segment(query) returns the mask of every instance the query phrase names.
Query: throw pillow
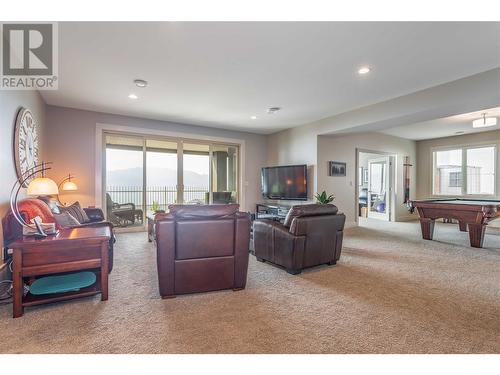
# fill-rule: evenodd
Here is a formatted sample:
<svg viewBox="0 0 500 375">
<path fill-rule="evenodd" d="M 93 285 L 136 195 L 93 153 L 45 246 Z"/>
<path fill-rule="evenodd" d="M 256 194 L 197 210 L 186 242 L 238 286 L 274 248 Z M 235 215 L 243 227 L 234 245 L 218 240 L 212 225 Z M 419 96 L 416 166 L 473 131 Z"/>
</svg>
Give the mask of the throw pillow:
<svg viewBox="0 0 500 375">
<path fill-rule="evenodd" d="M 61 206 L 60 208 L 61 212 L 68 212 L 81 223 L 86 223 L 90 222 L 90 220 L 87 215 L 85 211 L 81 208 L 80 204 L 78 201 L 69 206 Z"/>
<path fill-rule="evenodd" d="M 57 224 L 61 227 L 68 228 L 80 225 L 80 222 L 73 216 L 68 212 L 66 211 L 59 214 L 54 214 L 54 217 Z"/>
</svg>

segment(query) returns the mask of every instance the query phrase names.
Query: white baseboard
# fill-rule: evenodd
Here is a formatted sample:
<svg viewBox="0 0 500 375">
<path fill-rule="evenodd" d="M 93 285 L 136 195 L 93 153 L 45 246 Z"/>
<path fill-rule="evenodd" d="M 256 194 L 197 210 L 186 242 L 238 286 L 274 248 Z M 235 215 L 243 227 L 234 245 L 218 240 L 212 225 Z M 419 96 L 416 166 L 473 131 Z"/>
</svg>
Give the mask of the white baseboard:
<svg viewBox="0 0 500 375">
<path fill-rule="evenodd" d="M 418 215 L 414 214 L 408 214 L 410 215 L 401 216 L 397 217 L 396 220 L 398 222 L 402 222 L 418 220 Z"/>
<path fill-rule="evenodd" d="M 358 226 L 358 223 L 356 222 L 346 222 L 344 226 L 344 230 L 345 229 L 353 228 Z"/>
</svg>

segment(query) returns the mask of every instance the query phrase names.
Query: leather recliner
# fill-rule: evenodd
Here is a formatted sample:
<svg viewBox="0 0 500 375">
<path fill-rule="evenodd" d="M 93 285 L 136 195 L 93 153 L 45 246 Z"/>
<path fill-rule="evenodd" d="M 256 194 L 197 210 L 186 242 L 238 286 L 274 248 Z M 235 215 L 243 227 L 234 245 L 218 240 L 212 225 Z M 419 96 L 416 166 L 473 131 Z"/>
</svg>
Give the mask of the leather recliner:
<svg viewBox="0 0 500 375">
<path fill-rule="evenodd" d="M 293 206 L 288 213 L 284 223 L 264 219 L 255 221 L 253 227 L 254 250 L 257 260 L 263 262 L 267 261 L 284 267 L 289 274 L 299 274 L 305 268 L 325 264 L 334 265 L 340 258 L 345 220 L 345 214 L 339 213 L 335 205 L 310 204 Z"/>
<path fill-rule="evenodd" d="M 250 228 L 250 215 L 239 211 L 239 204 L 229 204 L 227 205 L 169 205 L 169 213 L 157 214 L 155 227 L 157 251 L 157 263 L 160 295 L 164 298 L 171 298 L 181 294 L 204 292 L 226 289 L 240 290 L 246 287 L 249 252 Z"/>
</svg>

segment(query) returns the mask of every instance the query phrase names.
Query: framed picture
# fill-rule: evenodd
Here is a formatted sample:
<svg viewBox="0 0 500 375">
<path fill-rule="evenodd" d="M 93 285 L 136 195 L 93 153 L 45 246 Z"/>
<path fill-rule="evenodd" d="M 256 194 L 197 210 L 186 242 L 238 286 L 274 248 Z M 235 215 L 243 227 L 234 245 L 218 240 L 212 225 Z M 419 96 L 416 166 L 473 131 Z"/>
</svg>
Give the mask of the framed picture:
<svg viewBox="0 0 500 375">
<path fill-rule="evenodd" d="M 363 171 L 363 184 L 368 184 L 368 168 L 364 168 Z"/>
<path fill-rule="evenodd" d="M 358 186 L 362 186 L 363 184 L 363 177 L 364 177 L 363 173 L 364 169 L 363 167 L 359 167 L 358 170 Z"/>
<path fill-rule="evenodd" d="M 346 176 L 346 163 L 344 162 L 329 161 L 328 175 L 330 176 L 339 177 Z"/>
</svg>

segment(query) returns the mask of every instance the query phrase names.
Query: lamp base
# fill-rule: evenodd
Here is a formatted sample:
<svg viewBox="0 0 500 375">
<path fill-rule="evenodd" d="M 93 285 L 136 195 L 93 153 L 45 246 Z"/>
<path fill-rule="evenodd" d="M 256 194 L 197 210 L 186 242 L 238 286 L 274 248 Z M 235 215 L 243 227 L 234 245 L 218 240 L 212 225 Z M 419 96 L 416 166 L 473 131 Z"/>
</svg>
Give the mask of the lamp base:
<svg viewBox="0 0 500 375">
<path fill-rule="evenodd" d="M 49 235 L 56 234 L 57 232 L 55 225 L 55 223 L 41 223 L 41 227 L 42 231 L 45 235 Z M 26 236 L 31 236 L 44 235 L 34 226 L 36 225 L 32 225 L 28 226 L 23 226 L 23 235 Z"/>
</svg>

